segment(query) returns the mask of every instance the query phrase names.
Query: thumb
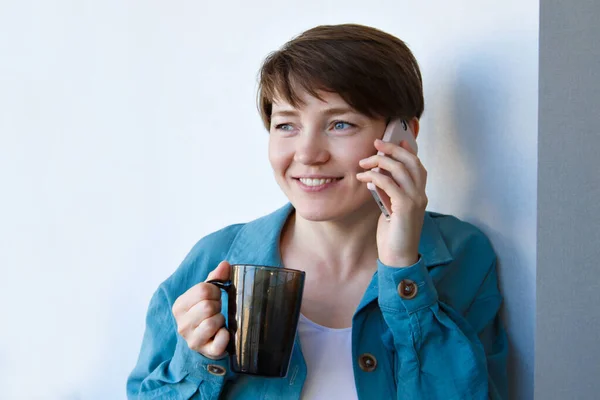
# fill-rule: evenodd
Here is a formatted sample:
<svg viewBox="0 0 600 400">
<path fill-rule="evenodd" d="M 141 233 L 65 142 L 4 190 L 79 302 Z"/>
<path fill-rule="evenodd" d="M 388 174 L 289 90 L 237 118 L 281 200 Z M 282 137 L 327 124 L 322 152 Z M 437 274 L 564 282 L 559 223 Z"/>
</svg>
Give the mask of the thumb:
<svg viewBox="0 0 600 400">
<path fill-rule="evenodd" d="M 214 270 L 210 272 L 207 278 L 207 282 L 209 280 L 222 280 L 224 281 L 229 279 L 230 275 L 230 265 L 227 260 L 222 260 Z"/>
</svg>

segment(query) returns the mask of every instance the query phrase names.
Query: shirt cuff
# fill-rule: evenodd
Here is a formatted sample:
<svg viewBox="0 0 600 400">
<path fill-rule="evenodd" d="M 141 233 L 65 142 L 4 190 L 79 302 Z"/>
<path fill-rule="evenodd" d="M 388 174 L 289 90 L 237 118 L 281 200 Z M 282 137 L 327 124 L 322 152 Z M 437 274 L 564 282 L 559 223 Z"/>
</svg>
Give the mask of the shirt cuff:
<svg viewBox="0 0 600 400">
<path fill-rule="evenodd" d="M 189 348 L 186 342 L 182 338 L 178 337 L 176 348 L 170 366 L 176 370 L 202 381 L 206 381 L 219 384 L 223 384 L 226 378 L 232 374 L 230 370 L 229 359 L 227 355 L 217 360 L 211 359 Z M 215 374 L 214 371 L 224 371 L 224 374 Z M 214 372 L 208 372 L 212 370 Z"/>
<path fill-rule="evenodd" d="M 421 309 L 429 307 L 438 302 L 438 294 L 422 257 L 419 254 L 419 260 L 413 265 L 406 267 L 395 267 L 384 264 L 378 259 L 377 261 L 378 271 L 379 299 L 379 304 L 381 308 L 408 314 L 411 314 Z M 407 296 L 405 291 L 401 296 L 401 288 L 416 290 L 417 293 Z"/>
</svg>

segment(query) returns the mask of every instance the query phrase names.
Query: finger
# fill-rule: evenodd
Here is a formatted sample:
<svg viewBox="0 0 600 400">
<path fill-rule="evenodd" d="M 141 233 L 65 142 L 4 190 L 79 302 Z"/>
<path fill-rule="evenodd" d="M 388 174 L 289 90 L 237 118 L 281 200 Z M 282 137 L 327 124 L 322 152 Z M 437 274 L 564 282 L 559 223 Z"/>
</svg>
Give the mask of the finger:
<svg viewBox="0 0 600 400">
<path fill-rule="evenodd" d="M 187 312 L 189 309 L 200 301 L 206 299 L 213 300 L 217 300 L 221 298 L 221 293 L 219 288 L 212 284 L 205 283 L 206 281 L 214 279 L 224 280 L 228 280 L 230 275 L 230 265 L 226 260 L 222 260 L 214 270 L 210 272 L 205 282 L 200 283 L 189 289 L 174 302 L 172 309 L 173 314 L 177 316 Z"/>
<path fill-rule="evenodd" d="M 209 283 L 201 282 L 201 283 L 194 285 L 183 294 L 176 299 L 172 308 L 173 314 L 177 317 L 186 313 L 195 305 L 204 300 L 221 300 L 221 292 L 219 288 L 214 285 Z"/>
<path fill-rule="evenodd" d="M 400 202 L 402 198 L 408 198 L 408 195 L 403 192 L 393 178 L 380 172 L 370 170 L 357 174 L 357 179 L 363 182 L 371 182 L 381 189 L 389 196 L 392 203 L 396 202 Z"/>
<path fill-rule="evenodd" d="M 411 153 L 415 157 L 411 159 L 415 162 L 412 163 L 408 162 L 409 170 L 414 179 L 416 185 L 424 190 L 426 186 L 427 178 L 427 170 L 423 165 L 415 150 L 411 147 L 407 141 L 402 141 L 400 145 L 404 149 Z M 410 165 L 414 165 L 414 169 L 410 169 Z"/>
<path fill-rule="evenodd" d="M 412 197 L 402 190 L 394 180 L 394 179 L 387 175 L 380 172 L 370 170 L 365 172 L 357 174 L 357 179 L 364 182 L 373 182 L 378 187 L 382 189 L 390 197 L 392 212 L 399 212 L 398 206 L 406 206 L 422 208 L 424 209 L 428 203 L 428 198 L 424 192 Z"/>
<path fill-rule="evenodd" d="M 419 158 L 414 151 L 406 141 L 402 141 L 400 146 L 390 143 L 384 142 L 378 139 L 375 143 L 376 148 L 383 153 L 403 163 L 407 168 L 413 180 L 418 188 L 425 189 L 427 172 Z"/>
<path fill-rule="evenodd" d="M 375 146 L 377 150 L 382 151 L 386 153 L 393 151 L 394 148 L 401 147 L 408 151 L 410 153 L 416 156 L 417 154 L 416 152 L 410 145 L 406 140 L 402 140 L 399 144 L 397 144 L 390 142 L 386 142 L 380 139 L 375 139 Z"/>
<path fill-rule="evenodd" d="M 388 156 L 380 155 L 376 155 L 366 159 L 366 161 L 361 163 L 361 167 L 371 169 L 377 167 L 388 172 L 394 180 L 407 195 L 411 197 L 419 196 L 419 189 L 413 180 L 413 178 L 404 164 Z"/>
<path fill-rule="evenodd" d="M 203 300 L 191 307 L 189 311 L 183 315 L 178 323 L 180 327 L 180 332 L 184 337 L 186 332 L 194 330 L 199 326 L 202 321 L 215 315 L 221 313 L 221 301 L 211 300 Z"/>
<path fill-rule="evenodd" d="M 392 143 L 387 143 L 380 140 L 375 141 L 375 147 L 381 152 L 403 163 L 407 168 L 417 187 L 424 189 L 426 181 L 426 171 L 419 158 L 414 151 L 406 141 L 402 141 L 400 145 L 396 145 Z"/>
<path fill-rule="evenodd" d="M 208 355 L 213 357 L 218 358 L 224 355 L 226 351 L 230 338 L 229 332 L 223 327 L 218 330 L 213 340 L 208 342 L 205 347 Z"/>
<path fill-rule="evenodd" d="M 225 317 L 219 313 L 202 321 L 198 327 L 193 331 L 190 341 L 196 343 L 199 347 L 203 346 L 211 340 L 216 334 L 225 324 Z"/>
<path fill-rule="evenodd" d="M 210 280 L 216 280 L 214 279 L 223 280 L 228 280 L 230 276 L 230 265 L 227 260 L 222 260 L 215 269 L 208 274 L 207 281 Z"/>
</svg>

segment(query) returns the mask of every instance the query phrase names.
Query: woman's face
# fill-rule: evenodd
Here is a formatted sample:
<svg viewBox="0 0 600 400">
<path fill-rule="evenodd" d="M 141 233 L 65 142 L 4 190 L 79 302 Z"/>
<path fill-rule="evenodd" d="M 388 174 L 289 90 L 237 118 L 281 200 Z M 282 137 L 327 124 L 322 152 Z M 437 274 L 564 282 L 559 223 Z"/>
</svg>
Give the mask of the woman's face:
<svg viewBox="0 0 600 400">
<path fill-rule="evenodd" d="M 350 215 L 356 216 L 377 213 L 377 206 L 365 184 L 356 179 L 356 174 L 364 170 L 358 165 L 360 160 L 376 153 L 373 140 L 382 137 L 385 129 L 385 120 L 366 116 L 355 111 L 336 93 L 319 92 L 322 101 L 306 92 L 298 92 L 304 103 L 300 108 L 295 108 L 285 101 L 279 100 L 273 104 L 270 130 L 269 149 L 269 157 L 277 182 L 300 216 L 309 220 L 320 221 L 341 219 Z"/>
</svg>

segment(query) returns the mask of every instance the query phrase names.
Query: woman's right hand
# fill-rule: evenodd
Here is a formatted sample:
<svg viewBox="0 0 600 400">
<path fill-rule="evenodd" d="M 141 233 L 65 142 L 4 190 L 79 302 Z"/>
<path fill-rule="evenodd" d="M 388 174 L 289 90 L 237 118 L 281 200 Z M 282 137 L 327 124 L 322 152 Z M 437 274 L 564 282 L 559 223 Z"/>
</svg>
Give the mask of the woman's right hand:
<svg viewBox="0 0 600 400">
<path fill-rule="evenodd" d="M 225 327 L 225 318 L 221 312 L 221 291 L 217 286 L 205 282 L 201 282 L 192 287 L 176 299 L 172 308 L 172 312 L 176 320 L 178 333 L 184 338 L 190 349 L 194 350 L 211 359 L 221 358 L 225 353 L 229 338 L 229 333 Z M 208 276 L 207 281 L 213 279 L 228 280 L 230 273 L 230 264 L 226 261 L 222 261 Z"/>
</svg>

